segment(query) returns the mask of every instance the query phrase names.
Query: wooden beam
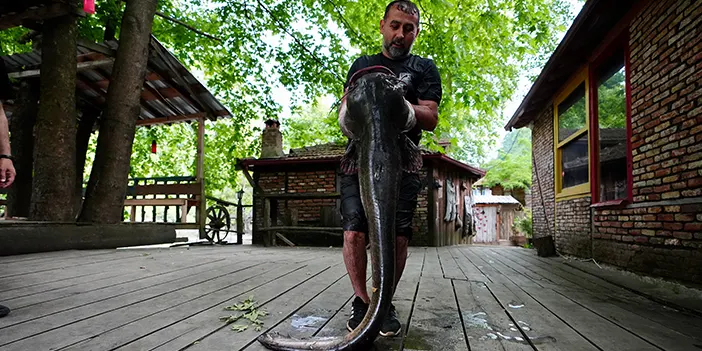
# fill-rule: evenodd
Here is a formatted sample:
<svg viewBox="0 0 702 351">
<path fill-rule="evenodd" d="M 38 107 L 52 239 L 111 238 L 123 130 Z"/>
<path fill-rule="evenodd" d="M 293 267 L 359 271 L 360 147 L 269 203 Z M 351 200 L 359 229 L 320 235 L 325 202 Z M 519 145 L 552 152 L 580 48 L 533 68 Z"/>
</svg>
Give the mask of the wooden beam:
<svg viewBox="0 0 702 351">
<path fill-rule="evenodd" d="M 257 230 L 265 232 L 274 231 L 326 231 L 330 232 L 339 231 L 344 231 L 343 227 L 316 227 L 308 226 L 310 227 L 294 226 L 266 226 Z"/>
<path fill-rule="evenodd" d="M 204 167 L 205 146 L 204 142 L 205 126 L 205 116 L 203 113 L 198 119 L 197 148 L 197 165 L 196 174 L 197 182 L 199 182 L 200 188 L 200 195 L 196 196 L 200 199 L 197 216 L 200 232 L 200 239 L 205 239 L 205 224 L 207 220 L 205 190 Z"/>
<path fill-rule="evenodd" d="M 199 183 L 190 183 L 186 184 L 158 184 L 138 185 L 127 188 L 127 194 L 132 196 L 139 195 L 200 195 L 201 188 Z"/>
<path fill-rule="evenodd" d="M 201 119 L 199 118 L 204 118 L 205 113 L 201 113 L 164 117 L 141 120 L 137 120 L 137 126 L 142 126 L 157 125 L 171 123 L 187 121 Z"/>
<path fill-rule="evenodd" d="M 79 62 L 76 67 L 77 71 L 79 71 L 112 64 L 114 63 L 114 59 L 110 58 L 107 58 L 97 61 Z M 40 69 L 34 69 L 25 71 L 8 73 L 8 77 L 15 79 L 19 79 L 26 78 L 37 77 L 41 75 Z"/>
<path fill-rule="evenodd" d="M 0 16 L 0 30 L 8 29 L 26 24 L 27 22 L 42 21 L 52 18 L 58 17 L 69 14 L 77 14 L 84 17 L 84 12 L 76 7 L 63 3 L 54 3 L 47 6 L 43 6 L 31 8 L 24 11 Z"/>
<path fill-rule="evenodd" d="M 281 233 L 277 233 L 277 231 L 275 234 L 277 238 L 281 239 L 284 242 L 289 246 L 291 247 L 295 247 L 295 244 L 293 243 L 283 235 Z"/>
</svg>

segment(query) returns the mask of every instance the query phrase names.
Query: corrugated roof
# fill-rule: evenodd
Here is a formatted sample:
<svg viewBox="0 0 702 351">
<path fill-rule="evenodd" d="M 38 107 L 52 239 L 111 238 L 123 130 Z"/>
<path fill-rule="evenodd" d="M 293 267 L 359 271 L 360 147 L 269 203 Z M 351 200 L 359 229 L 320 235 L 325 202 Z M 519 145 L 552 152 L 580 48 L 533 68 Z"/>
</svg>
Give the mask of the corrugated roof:
<svg viewBox="0 0 702 351">
<path fill-rule="evenodd" d="M 473 195 L 473 202 L 476 204 L 514 204 L 518 205 L 521 203 L 513 197 L 508 195 Z"/>
<path fill-rule="evenodd" d="M 141 112 L 137 123 L 141 125 L 173 123 L 196 119 L 203 116 L 211 120 L 222 118 L 231 117 L 231 113 L 152 35 L 151 39 L 149 59 L 141 99 Z M 118 45 L 118 41 L 110 41 L 99 44 L 80 41 L 77 48 L 78 70 L 76 83 L 78 94 L 77 98 L 104 111 L 108 88 Z M 36 51 L 2 57 L 12 78 L 21 78 L 39 74 L 41 62 L 41 51 Z M 8 101 L 8 118 L 12 115 L 12 101 Z"/>
</svg>

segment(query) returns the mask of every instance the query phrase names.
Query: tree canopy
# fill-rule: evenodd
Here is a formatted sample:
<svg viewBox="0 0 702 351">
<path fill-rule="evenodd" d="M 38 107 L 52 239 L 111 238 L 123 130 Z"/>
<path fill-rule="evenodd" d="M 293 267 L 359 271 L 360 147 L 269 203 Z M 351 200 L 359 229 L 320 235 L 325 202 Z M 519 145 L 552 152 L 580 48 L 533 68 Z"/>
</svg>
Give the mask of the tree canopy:
<svg viewBox="0 0 702 351">
<path fill-rule="evenodd" d="M 380 52 L 381 38 L 378 29 L 387 1 L 369 0 L 258 0 L 252 1 L 169 0 L 160 2 L 152 33 L 207 85 L 233 114 L 234 118 L 207 124 L 205 173 L 208 192 L 216 192 L 240 186 L 241 178 L 234 170 L 234 158 L 258 156 L 262 122 L 269 118 L 281 119 L 287 145 L 296 146 L 339 140 L 340 136 L 333 113 L 314 104 L 322 97 L 340 98 L 346 73 L 352 61 L 359 55 Z M 412 53 L 434 59 L 440 71 L 444 93 L 437 130 L 423 137 L 424 146 L 438 150 L 438 140 L 445 139 L 453 140 L 452 157 L 472 163 L 482 163 L 498 137 L 496 131 L 503 123 L 502 109 L 513 93 L 520 73 L 531 67 L 540 67 L 557 43 L 557 38 L 572 17 L 567 0 L 493 0 L 481 2 L 442 1 L 416 1 L 421 11 L 421 30 Z M 131 176 L 194 174 L 195 134 L 192 126 L 183 124 L 169 127 L 139 128 L 134 143 Z M 82 19 L 79 24 L 80 36 L 98 42 L 113 36 L 119 39 L 119 23 L 124 7 L 121 0 L 97 1 L 96 14 Z M 29 50 L 29 46 L 17 41 L 27 30 L 21 29 L 1 32 L 2 49 L 7 53 Z M 291 92 L 291 117 L 282 119 L 284 109 L 275 99 L 276 88 Z M 149 152 L 152 139 L 159 144 L 158 163 Z M 177 23 L 165 17 L 177 19 L 183 23 Z"/>
<path fill-rule="evenodd" d="M 525 189 L 530 188 L 532 183 L 531 140 L 531 131 L 526 128 L 522 128 L 513 131 L 507 134 L 504 139 L 502 147 L 499 151 L 496 159 L 492 160 L 484 165 L 487 172 L 483 181 L 483 185 L 487 187 L 492 187 L 500 184 L 506 190 L 517 189 Z"/>
</svg>

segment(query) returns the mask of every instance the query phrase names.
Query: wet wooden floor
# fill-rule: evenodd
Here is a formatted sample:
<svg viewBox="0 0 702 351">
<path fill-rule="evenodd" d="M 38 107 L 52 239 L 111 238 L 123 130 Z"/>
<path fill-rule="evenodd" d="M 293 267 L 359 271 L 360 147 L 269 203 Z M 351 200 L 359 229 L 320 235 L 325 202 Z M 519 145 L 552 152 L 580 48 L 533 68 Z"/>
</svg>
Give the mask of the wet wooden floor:
<svg viewBox="0 0 702 351">
<path fill-rule="evenodd" d="M 352 292 L 339 249 L 279 248 L 270 249 L 246 246 L 233 247 L 202 247 L 143 250 L 72 251 L 7 257 L 0 257 L 0 303 L 14 309 L 10 315 L 0 319 L 0 350 L 264 350 L 254 339 L 262 332 L 272 330 L 298 337 L 343 335 L 349 312 Z M 531 250 L 503 247 L 462 246 L 446 248 L 412 248 L 407 267 L 394 301 L 404 327 L 404 337 L 377 339 L 378 350 L 702 350 L 702 318 L 691 312 L 683 312 L 656 302 L 590 274 L 550 259 L 538 258 Z M 261 331 L 250 325 L 243 331 L 232 331 L 232 325 L 245 326 L 251 324 L 245 318 L 228 325 L 219 318 L 240 313 L 223 309 L 248 299 L 254 299 L 258 311 L 267 311 Z"/>
</svg>

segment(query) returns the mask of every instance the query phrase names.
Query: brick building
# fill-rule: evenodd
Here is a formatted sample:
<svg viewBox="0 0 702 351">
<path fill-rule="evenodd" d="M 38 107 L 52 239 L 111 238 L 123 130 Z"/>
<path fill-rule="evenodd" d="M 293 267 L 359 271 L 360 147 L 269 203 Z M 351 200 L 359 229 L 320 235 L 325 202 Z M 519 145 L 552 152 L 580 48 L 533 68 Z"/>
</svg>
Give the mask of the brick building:
<svg viewBox="0 0 702 351">
<path fill-rule="evenodd" d="M 505 129 L 528 127 L 532 129 L 534 162 L 532 195 L 535 237 L 552 237 L 559 253 L 591 258 L 631 270 L 688 281 L 702 282 L 702 2 L 693 0 L 625 1 L 589 0 L 585 5 Z"/>
<path fill-rule="evenodd" d="M 340 228 L 339 171 L 340 159 L 345 150 L 345 145 L 325 144 L 290 150 L 286 155 L 282 150 L 282 138 L 277 121 L 268 120 L 263 134 L 261 157 L 239 160 L 239 167 L 249 174 L 254 187 L 253 210 L 253 244 L 264 244 L 265 234 L 259 229 L 264 228 L 265 198 L 269 199 L 268 217 L 272 226 L 292 226 Z M 468 242 L 467 236 L 472 233 L 468 225 L 463 225 L 466 208 L 464 203 L 471 198 L 471 185 L 484 175 L 484 171 L 453 159 L 444 154 L 424 151 L 423 156 L 424 165 L 420 175 L 424 186 L 418 197 L 418 207 L 414 217 L 412 246 L 442 246 Z M 322 230 L 316 231 L 278 230 L 287 238 L 298 245 L 313 245 L 338 246 L 342 244 L 341 230 Z M 454 201 L 448 202 L 448 197 Z"/>
</svg>

